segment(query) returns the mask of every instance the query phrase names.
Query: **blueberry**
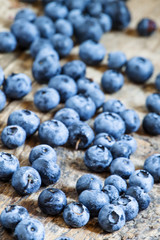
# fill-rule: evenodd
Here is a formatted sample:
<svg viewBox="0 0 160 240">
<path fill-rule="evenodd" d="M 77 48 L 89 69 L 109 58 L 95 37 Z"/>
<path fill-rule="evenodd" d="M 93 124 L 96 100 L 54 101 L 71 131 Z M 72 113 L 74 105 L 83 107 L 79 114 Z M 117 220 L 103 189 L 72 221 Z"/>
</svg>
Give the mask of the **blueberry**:
<svg viewBox="0 0 160 240">
<path fill-rule="evenodd" d="M 58 214 L 62 212 L 67 203 L 67 200 L 65 195 L 64 192 L 58 189 L 54 188 L 48 188 L 44 190 L 43 190 L 39 196 L 38 199 L 38 205 L 41 210 L 45 213 L 53 216 Z"/>
<path fill-rule="evenodd" d="M 107 184 L 115 186 L 119 192 L 119 194 L 121 194 L 125 192 L 126 192 L 127 188 L 127 185 L 125 180 L 119 176 L 115 174 L 113 175 L 111 175 L 105 179 L 104 186 L 109 185 Z"/>
<path fill-rule="evenodd" d="M 107 14 L 101 13 L 98 18 L 98 20 L 104 33 L 107 32 L 109 32 L 112 28 L 112 21 L 111 17 Z"/>
<path fill-rule="evenodd" d="M 109 198 L 104 192 L 96 190 L 86 190 L 82 192 L 81 193 L 79 196 L 79 202 L 80 202 L 87 207 L 90 212 L 91 216 L 93 217 L 97 217 L 100 210 L 103 206 L 109 203 Z"/>
<path fill-rule="evenodd" d="M 7 97 L 11 99 L 21 99 L 25 96 L 31 91 L 32 87 L 32 83 L 30 78 L 26 75 L 22 73 L 15 74 L 13 73 L 7 78 L 6 78 L 3 85 L 3 89 Z"/>
<path fill-rule="evenodd" d="M 155 93 L 151 94 L 147 97 L 146 102 L 146 106 L 150 112 L 154 112 L 158 114 L 160 113 L 160 93 Z"/>
<path fill-rule="evenodd" d="M 114 144 L 115 142 L 115 141 L 114 137 L 106 133 L 100 133 L 96 135 L 94 141 L 94 145 L 101 145 L 109 149 L 110 150 Z"/>
<path fill-rule="evenodd" d="M 84 226 L 88 223 L 90 216 L 90 214 L 88 210 L 84 205 L 80 203 L 73 202 L 69 204 L 65 207 L 65 208 L 63 212 L 63 218 L 65 222 L 68 226 L 74 227 L 76 228 Z"/>
<path fill-rule="evenodd" d="M 32 23 L 36 20 L 36 15 L 34 11 L 32 9 L 28 8 L 24 8 L 20 10 L 16 13 L 15 20 L 15 21 L 20 19 L 22 20 L 26 20 Z"/>
<path fill-rule="evenodd" d="M 37 82 L 41 84 L 43 83 L 47 83 L 50 79 L 51 78 L 57 75 L 61 72 L 61 67 L 59 62 L 57 59 L 57 54 L 53 52 L 53 53 L 49 54 L 47 53 L 51 50 L 47 48 L 45 51 L 45 53 L 41 53 L 41 50 L 39 53 L 37 56 L 37 57 L 33 63 L 32 68 L 32 73 L 34 78 Z"/>
<path fill-rule="evenodd" d="M 11 26 L 11 31 L 15 36 L 17 40 L 18 44 L 20 47 L 25 49 L 29 47 L 34 40 L 39 37 L 39 32 L 37 28 L 34 24 L 31 23 L 26 20 L 22 19 L 17 19 Z"/>
<path fill-rule="evenodd" d="M 51 42 L 53 46 L 53 47 L 58 53 L 60 57 L 65 57 L 69 55 L 73 47 L 73 40 L 69 37 L 65 35 L 58 33 L 52 36 L 54 37 L 51 38 Z"/>
<path fill-rule="evenodd" d="M 42 48 L 43 49 L 40 49 L 36 56 L 36 60 L 38 61 L 38 60 L 42 61 L 41 60 L 43 61 L 43 59 L 46 61 L 45 59 L 49 56 L 54 60 L 58 62 L 59 60 L 59 56 L 57 52 L 52 48 L 54 47 L 50 48 L 50 44 L 47 48 L 47 46 Z M 58 72 L 53 74 L 59 74 L 61 72 L 61 68 L 59 64 L 57 71 Z M 47 77 L 47 74 L 45 75 L 44 76 L 45 72 L 46 71 L 42 70 L 43 76 Z M 50 70 L 50 74 L 54 73 L 49 69 Z M 40 74 L 39 77 L 40 79 Z"/>
<path fill-rule="evenodd" d="M 143 128 L 145 131 L 146 132 L 151 135 L 159 135 L 160 133 L 160 116 L 158 114 L 154 113 L 150 113 L 146 115 L 143 120 Z"/>
<path fill-rule="evenodd" d="M 106 52 L 106 51 L 103 45 L 99 43 L 95 43 L 95 42 L 91 40 L 86 40 L 88 41 L 84 41 L 80 46 L 79 53 L 79 55 L 82 61 L 86 63 L 88 65 L 97 65 L 104 59 Z"/>
<path fill-rule="evenodd" d="M 110 205 L 105 205 L 100 211 L 98 217 L 98 221 L 102 229 L 107 232 L 113 232 L 118 230 L 124 226 L 125 224 L 125 215 L 124 211 L 122 207 L 113 205 L 114 204 L 108 204 Z"/>
<path fill-rule="evenodd" d="M 149 195 L 146 193 L 144 191 L 141 187 L 137 186 L 131 186 L 133 187 L 129 187 L 127 190 L 126 194 L 131 196 L 135 198 L 137 201 L 139 205 L 139 210 L 141 211 L 145 209 L 149 206 L 151 200 Z"/>
<path fill-rule="evenodd" d="M 16 226 L 14 234 L 17 239 L 18 240 L 44 240 L 45 232 L 43 224 L 41 222 L 34 218 L 28 218 L 23 220 Z"/>
<path fill-rule="evenodd" d="M 135 170 L 135 168 L 133 162 L 128 159 L 124 157 L 119 157 L 115 159 L 114 159 L 111 164 L 110 166 L 110 170 L 111 174 L 115 174 L 120 176 L 125 179 L 128 179 L 130 176 Z"/>
<path fill-rule="evenodd" d="M 119 198 L 119 192 L 115 186 L 111 185 L 107 184 L 109 185 L 105 185 L 103 189 L 103 192 L 108 195 L 110 203 L 113 203 L 111 202 Z"/>
<path fill-rule="evenodd" d="M 92 1 L 94 2 L 90 2 L 87 6 L 87 10 L 86 8 L 88 14 L 92 17 L 97 17 L 101 14 L 102 10 L 102 4 L 98 1 Z"/>
<path fill-rule="evenodd" d="M 10 32 L 8 31 L 4 31 L 6 32 L 0 32 L 0 53 L 6 53 L 14 51 L 16 49 L 17 43 L 15 36 Z"/>
<path fill-rule="evenodd" d="M 33 58 L 37 58 L 36 57 L 41 50 L 43 49 L 47 49 L 52 51 L 53 49 L 53 48 L 49 40 L 48 39 L 38 38 L 31 44 L 30 49 L 30 53 Z"/>
<path fill-rule="evenodd" d="M 120 1 L 107 1 L 105 4 L 104 8 L 104 12 L 109 15 L 112 19 L 113 23 L 113 29 L 118 30 L 122 30 L 126 28 L 129 24 L 131 20 L 131 15 L 129 10 L 125 3 L 126 2 Z"/>
<path fill-rule="evenodd" d="M 148 171 L 153 177 L 155 182 L 160 182 L 160 154 L 156 154 L 152 155 L 145 160 L 144 165 L 144 170 Z"/>
<path fill-rule="evenodd" d="M 101 79 L 101 83 L 103 90 L 107 93 L 113 93 L 118 91 L 123 87 L 124 83 L 124 79 L 123 75 L 115 70 L 108 70 L 106 71 L 105 71 Z"/>
<path fill-rule="evenodd" d="M 72 25 L 68 20 L 64 19 L 58 19 L 55 23 L 56 32 L 59 33 L 60 33 L 69 37 L 71 37 L 73 34 L 73 27 Z"/>
<path fill-rule="evenodd" d="M 42 112 L 47 112 L 53 109 L 59 104 L 60 100 L 60 96 L 58 92 L 56 92 L 58 91 L 52 88 L 45 87 L 40 89 L 34 94 L 34 103 L 37 108 Z"/>
<path fill-rule="evenodd" d="M 124 142 L 131 147 L 131 153 L 134 153 L 136 151 L 137 147 L 137 143 L 135 139 L 133 139 L 135 138 L 130 135 L 122 135 L 120 139 L 120 140 Z"/>
<path fill-rule="evenodd" d="M 125 133 L 125 124 L 121 117 L 117 114 L 115 113 L 105 112 L 103 113 L 102 113 L 95 118 L 94 127 L 95 132 L 98 133 L 106 133 L 113 136 L 116 140 L 117 139 L 121 137 L 121 135 Z"/>
<path fill-rule="evenodd" d="M 3 69 L 0 67 L 0 87 L 2 85 L 5 79 L 5 77 Z"/>
<path fill-rule="evenodd" d="M 74 109 L 68 108 L 63 108 L 56 112 L 55 116 L 54 114 L 54 119 L 55 119 L 62 122 L 62 123 L 66 125 L 66 127 L 67 127 L 71 126 L 74 122 L 78 122 L 80 119 L 79 115 Z"/>
<path fill-rule="evenodd" d="M 160 91 L 160 72 L 156 77 L 155 82 L 155 86 L 158 91 Z"/>
<path fill-rule="evenodd" d="M 110 69 L 119 70 L 126 64 L 127 60 L 126 56 L 123 52 L 119 51 L 113 51 L 115 52 L 110 52 L 108 56 L 108 66 Z"/>
<path fill-rule="evenodd" d="M 96 108 L 100 108 L 104 102 L 105 97 L 103 92 L 100 90 L 99 85 L 97 86 L 98 85 L 91 80 L 93 79 L 84 78 L 82 78 L 77 81 L 78 92 L 84 94 L 88 96 L 92 99 L 96 106 Z M 96 91 L 96 95 L 95 93 Z"/>
<path fill-rule="evenodd" d="M 82 78 L 85 76 L 86 72 L 86 67 L 85 63 L 81 62 L 83 61 L 78 60 L 74 60 L 69 62 L 68 62 L 64 65 L 63 65 L 62 69 L 62 73 L 65 75 L 67 75 L 75 80 L 79 80 L 77 79 Z"/>
<path fill-rule="evenodd" d="M 57 157 L 56 153 L 54 149 L 48 145 L 44 144 L 40 144 L 42 145 L 38 145 L 33 148 L 32 149 L 29 156 L 29 161 L 31 164 L 36 160 L 39 158 L 43 158 L 43 159 L 45 158 L 46 160 L 55 162 L 57 161 Z"/>
<path fill-rule="evenodd" d="M 101 39 L 103 32 L 101 26 L 99 22 L 96 18 L 89 17 L 85 17 L 84 20 L 85 21 L 80 21 L 75 27 L 75 35 L 77 39 L 80 43 L 90 39 L 91 40 L 95 42 L 99 42 L 100 38 Z"/>
<path fill-rule="evenodd" d="M 38 171 L 41 177 L 42 181 L 43 184 L 47 186 L 47 185 L 54 184 L 58 181 L 60 177 L 61 171 L 58 165 L 53 161 L 49 161 L 45 158 L 42 157 L 37 159 L 32 163 L 32 167 Z"/>
<path fill-rule="evenodd" d="M 2 132 L 1 135 L 1 140 L 4 145 L 8 148 L 13 149 L 18 147 L 24 144 L 24 143 L 26 139 L 26 134 L 25 130 L 21 127 L 17 125 L 12 125 L 5 127 Z"/>
<path fill-rule="evenodd" d="M 55 31 L 55 26 L 53 22 L 49 17 L 45 16 L 40 16 L 36 18 L 35 24 L 40 33 L 41 37 L 44 38 L 48 38 L 53 37 L 51 36 L 55 33 L 56 29 Z"/>
<path fill-rule="evenodd" d="M 144 18 L 140 20 L 137 26 L 137 31 L 140 36 L 149 36 L 153 34 L 156 30 L 157 29 L 157 25 L 156 25 L 155 21 L 152 20 L 148 18 Z"/>
<path fill-rule="evenodd" d="M 124 122 L 125 122 L 126 128 L 126 133 L 130 133 L 135 132 L 139 129 L 140 125 L 140 119 L 136 111 L 132 109 L 127 109 L 122 112 L 120 112 L 120 115 Z"/>
<path fill-rule="evenodd" d="M 37 131 L 38 127 L 39 127 L 40 121 L 39 117 L 33 112 L 29 110 L 23 109 L 21 110 L 17 110 L 11 113 L 8 118 L 7 124 L 10 125 L 18 125 L 23 128 L 26 132 L 27 137 L 31 136 L 33 134 Z"/>
<path fill-rule="evenodd" d="M 124 105 L 120 100 L 114 99 L 110 99 L 104 103 L 103 106 L 103 112 L 113 112 L 118 114 L 123 111 L 125 110 L 125 106 Z"/>
<path fill-rule="evenodd" d="M 12 177 L 12 185 L 15 190 L 21 195 L 27 195 L 38 191 L 41 185 L 41 179 L 39 174 L 35 169 L 31 167 L 25 166 L 20 168 L 16 171 L 14 173 Z"/>
<path fill-rule="evenodd" d="M 137 170 L 133 172 L 129 178 L 129 186 L 138 186 L 142 188 L 145 192 L 149 192 L 152 188 L 154 183 L 154 180 L 151 174 L 145 170 Z"/>
<path fill-rule="evenodd" d="M 126 67 L 126 74 L 129 79 L 130 80 L 135 83 L 142 84 L 146 82 L 152 76 L 154 69 L 152 62 L 148 59 L 143 57 L 133 57 L 127 62 Z"/>
<path fill-rule="evenodd" d="M 132 152 L 131 147 L 127 144 L 126 143 L 126 142 L 119 140 L 121 141 L 118 141 L 112 146 L 111 151 L 113 158 L 113 159 L 121 157 L 128 158 L 129 158 Z"/>
<path fill-rule="evenodd" d="M 61 122 L 57 120 L 49 120 L 42 123 L 39 128 L 39 133 L 38 131 L 39 138 L 41 142 L 47 144 L 51 146 L 58 146 L 63 145 L 67 142 L 69 133 L 68 134 L 68 130 L 65 125 Z"/>
<path fill-rule="evenodd" d="M 29 218 L 29 214 L 26 208 L 22 207 L 23 206 L 13 205 L 8 205 L 2 212 L 0 216 L 0 220 L 3 227 L 9 229 L 14 230 L 17 224 L 21 221 L 27 218 Z"/>
<path fill-rule="evenodd" d="M 76 95 L 68 99 L 65 104 L 65 107 L 74 109 L 79 114 L 80 118 L 80 119 L 84 121 L 89 119 L 93 117 L 96 111 L 96 108 L 95 104 L 90 97 L 80 94 L 78 95 Z"/>
<path fill-rule="evenodd" d="M 60 75 L 56 76 L 50 79 L 48 86 L 50 88 L 54 88 L 59 92 L 61 100 L 61 102 L 65 102 L 68 99 L 75 95 L 76 95 L 77 91 L 77 87 L 75 81 L 70 77 L 66 75 Z"/>
<path fill-rule="evenodd" d="M 70 21 L 74 28 L 75 28 L 81 24 L 82 24 L 83 21 L 84 23 L 85 18 L 82 14 L 82 12 L 78 9 L 74 9 L 70 11 L 68 15 L 68 20 Z"/>
<path fill-rule="evenodd" d="M 97 175 L 89 174 L 85 174 L 83 175 L 77 180 L 76 187 L 77 193 L 79 194 L 85 190 L 100 190 L 98 191 L 102 190 L 103 186 L 102 182 L 99 177 L 95 176 Z"/>
<path fill-rule="evenodd" d="M 6 102 L 6 97 L 4 93 L 0 90 L 0 111 L 1 111 L 5 108 Z"/>
<path fill-rule="evenodd" d="M 86 9 L 85 8 L 87 5 L 89 1 L 90 0 L 66 0 L 65 3 L 69 10 L 78 9 L 82 11 Z"/>
<path fill-rule="evenodd" d="M 123 208 L 125 215 L 126 221 L 129 221 L 133 219 L 137 216 L 139 211 L 139 207 L 138 203 L 134 197 L 127 195 L 123 195 L 125 196 L 122 196 L 118 199 L 113 202 L 113 204 L 118 205 L 116 206 L 121 206 Z"/>
<path fill-rule="evenodd" d="M 88 147 L 92 142 L 94 138 L 94 133 L 93 131 L 88 124 L 80 121 L 74 123 L 68 128 L 69 132 L 69 141 L 70 145 L 76 148 L 76 150 L 79 149 L 84 149 Z"/>
<path fill-rule="evenodd" d="M 93 171 L 98 172 L 102 172 L 106 171 L 108 167 L 112 161 L 112 156 L 109 150 L 105 147 L 101 145 L 94 145 L 87 149 L 86 153 L 85 151 L 84 161 L 85 165 L 90 169 Z"/>
<path fill-rule="evenodd" d="M 1 152 L 0 153 L 0 180 L 6 181 L 10 179 L 15 171 L 19 168 L 19 160 L 13 155 L 9 153 Z"/>
<path fill-rule="evenodd" d="M 46 5 L 44 10 L 45 14 L 46 15 L 54 21 L 61 18 L 66 18 L 68 14 L 68 10 L 66 6 L 60 4 L 55 2 L 50 2 L 52 3 L 49 3 Z"/>
</svg>

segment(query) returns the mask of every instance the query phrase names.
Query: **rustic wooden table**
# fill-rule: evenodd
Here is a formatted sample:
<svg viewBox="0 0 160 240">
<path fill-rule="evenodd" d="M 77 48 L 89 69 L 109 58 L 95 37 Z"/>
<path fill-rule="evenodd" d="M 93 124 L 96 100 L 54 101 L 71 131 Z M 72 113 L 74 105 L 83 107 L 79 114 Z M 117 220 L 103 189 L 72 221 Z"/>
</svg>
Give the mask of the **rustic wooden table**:
<svg viewBox="0 0 160 240">
<path fill-rule="evenodd" d="M 50 217 L 42 213 L 38 207 L 37 203 L 37 199 L 43 187 L 36 193 L 29 196 L 21 197 L 15 192 L 10 183 L 0 182 L 0 212 L 9 204 L 18 204 L 26 207 L 31 215 L 41 221 L 45 225 L 46 235 L 45 240 L 53 240 L 57 237 L 63 235 L 72 237 L 76 240 L 108 240 L 106 239 L 123 240 L 131 239 L 138 240 L 156 240 L 160 239 L 160 185 L 156 183 L 150 194 L 152 200 L 148 209 L 139 213 L 135 219 L 129 222 L 119 231 L 112 234 L 104 233 L 98 224 L 97 219 L 92 220 L 84 227 L 80 229 L 70 229 L 64 222 L 62 216 Z M 145 98 L 151 93 L 155 92 L 154 81 L 156 75 L 160 70 L 160 34 L 159 30 L 152 36 L 148 38 L 138 37 L 135 31 L 136 23 L 143 17 L 151 17 L 160 25 L 160 0 L 129 0 L 128 5 L 132 14 L 132 21 L 129 28 L 124 32 L 112 32 L 104 35 L 101 41 L 105 46 L 108 52 L 115 50 L 120 50 L 125 52 L 128 58 L 135 56 L 141 56 L 148 57 L 153 63 L 155 67 L 154 74 L 147 84 L 141 86 L 132 84 L 125 78 L 125 85 L 118 93 L 111 95 L 106 95 L 106 100 L 110 98 L 117 98 L 123 101 L 127 108 L 133 108 L 138 111 L 141 121 L 147 112 L 145 105 Z M 66 194 L 69 202 L 77 199 L 77 195 L 75 189 L 76 180 L 85 173 L 90 171 L 84 166 L 83 159 L 84 151 L 76 151 L 62 147 L 56 148 L 58 159 L 58 163 L 62 170 L 62 175 L 60 181 L 54 186 L 63 190 Z M 33 91 L 21 101 L 8 101 L 5 109 L 0 114 L 0 129 L 2 130 L 6 124 L 8 116 L 12 111 L 23 108 L 31 110 L 37 113 L 42 122 L 52 118 L 54 114 L 63 105 L 59 105 L 57 109 L 47 114 L 43 114 L 38 111 L 33 104 L 33 95 L 35 91 L 42 87 L 33 81 Z M 137 152 L 131 158 L 137 169 L 142 168 L 144 161 L 148 156 L 159 152 L 160 137 L 151 137 L 145 134 L 141 127 L 138 132 L 132 135 L 136 138 L 138 145 Z M 32 61 L 28 53 L 24 53 L 17 51 L 14 53 L 0 55 L 0 65 L 4 69 L 6 77 L 13 72 L 17 73 L 22 72 L 28 75 L 33 79 L 31 72 Z M 19 3 L 15 0 L 0 0 L 0 30 L 8 29 L 16 12 L 21 8 L 28 5 L 23 3 Z M 0 151 L 5 151 L 14 154 L 20 161 L 21 166 L 29 165 L 28 160 L 28 156 L 32 148 L 39 144 L 37 134 L 26 141 L 25 145 L 15 150 L 7 150 L 0 141 Z M 99 67 L 87 67 L 87 76 L 94 79 L 99 82 L 104 71 L 108 68 L 106 66 L 107 56 Z M 69 57 L 61 61 L 62 66 L 66 62 L 74 59 L 78 59 L 78 45 L 72 51 Z M 14 239 L 12 235 L 0 227 L 0 240 L 7 240 Z M 41 12 L 40 6 L 36 5 L 32 8 L 37 12 Z M 103 180 L 107 177 L 107 173 L 98 174 Z M 90 120 L 88 124 L 93 125 L 93 120 Z"/>
</svg>

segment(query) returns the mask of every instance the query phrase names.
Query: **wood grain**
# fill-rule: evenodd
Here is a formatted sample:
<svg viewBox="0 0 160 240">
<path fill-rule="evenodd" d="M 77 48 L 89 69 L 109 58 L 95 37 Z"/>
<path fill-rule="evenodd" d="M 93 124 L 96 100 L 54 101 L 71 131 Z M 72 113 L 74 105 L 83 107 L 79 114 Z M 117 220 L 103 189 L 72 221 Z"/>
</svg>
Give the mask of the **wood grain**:
<svg viewBox="0 0 160 240">
<path fill-rule="evenodd" d="M 27 208 L 30 214 L 44 223 L 46 232 L 45 240 L 52 240 L 62 235 L 72 237 L 76 240 L 127 240 L 131 239 L 138 240 L 156 240 L 160 239 L 160 184 L 155 184 L 153 189 L 150 193 L 152 201 L 148 209 L 142 212 L 133 220 L 127 223 L 120 231 L 110 234 L 104 233 L 98 225 L 97 219 L 93 219 L 84 227 L 80 229 L 70 229 L 64 222 L 62 216 L 52 217 L 47 216 L 40 211 L 37 204 L 37 198 L 43 188 L 31 196 L 21 197 L 13 190 L 10 183 L 0 182 L 0 212 L 9 204 L 13 203 L 21 205 Z M 128 58 L 135 56 L 143 56 L 151 59 L 155 67 L 154 74 L 147 84 L 141 86 L 132 84 L 125 78 L 125 86 L 118 93 L 110 95 L 106 95 L 106 99 L 113 98 L 117 98 L 123 101 L 127 108 L 133 108 L 138 111 L 141 121 L 147 112 L 145 105 L 145 99 L 151 93 L 155 92 L 154 81 L 156 75 L 160 70 L 160 34 L 159 29 L 152 37 L 146 38 L 138 37 L 135 30 L 137 22 L 143 17 L 152 17 L 159 25 L 160 21 L 160 0 L 129 0 L 128 4 L 132 14 L 132 21 L 128 30 L 124 32 L 113 32 L 106 34 L 102 37 L 101 43 L 104 44 L 108 52 L 115 50 L 121 50 L 125 52 Z M 58 157 L 58 164 L 61 166 L 62 174 L 60 181 L 54 186 L 63 190 L 66 194 L 69 202 L 77 199 L 77 195 L 75 189 L 76 180 L 83 174 L 90 171 L 84 166 L 83 159 L 84 151 L 76 151 L 63 147 L 57 147 L 56 150 Z M 57 109 L 47 114 L 43 114 L 37 111 L 33 103 L 33 95 L 35 91 L 42 87 L 33 81 L 33 91 L 21 101 L 7 101 L 7 106 L 0 114 L 0 132 L 6 124 L 7 120 L 10 113 L 15 110 L 24 108 L 29 109 L 37 113 L 42 122 L 52 118 L 56 110 L 64 106 L 60 104 Z M 160 137 L 150 137 L 143 132 L 141 127 L 138 132 L 132 135 L 136 138 L 138 145 L 137 152 L 131 158 L 137 169 L 142 168 L 145 159 L 150 155 L 159 152 Z M 0 55 L 0 64 L 4 69 L 6 77 L 13 72 L 22 72 L 28 75 L 33 79 L 31 72 L 32 61 L 28 52 L 24 53 L 17 51 L 14 53 Z M 0 0 L 0 30 L 8 29 L 16 12 L 21 8 L 28 5 L 23 3 L 19 3 L 15 0 Z M 29 165 L 28 160 L 28 156 L 32 148 L 39 143 L 37 133 L 33 137 L 28 139 L 23 147 L 13 150 L 7 150 L 0 141 L 0 151 L 5 151 L 14 154 L 20 161 L 21 166 Z M 107 60 L 107 55 L 100 66 L 95 68 L 91 67 L 87 67 L 87 76 L 94 79 L 99 83 L 103 73 L 107 68 L 106 64 Z M 61 61 L 61 65 L 70 60 L 78 59 L 78 45 L 72 51 L 69 57 Z M 0 227 L 0 240 L 9 240 L 14 239 L 12 235 Z M 32 8 L 39 14 L 42 10 L 38 3 Z M 107 177 L 107 173 L 97 174 L 103 180 Z M 91 126 L 93 125 L 93 120 L 88 121 Z"/>
</svg>

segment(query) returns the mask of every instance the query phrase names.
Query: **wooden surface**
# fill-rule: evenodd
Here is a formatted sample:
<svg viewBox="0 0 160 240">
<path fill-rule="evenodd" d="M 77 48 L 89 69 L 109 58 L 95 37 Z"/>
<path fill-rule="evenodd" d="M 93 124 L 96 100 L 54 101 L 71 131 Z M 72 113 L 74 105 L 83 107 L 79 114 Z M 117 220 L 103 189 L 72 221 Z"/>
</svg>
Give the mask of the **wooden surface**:
<svg viewBox="0 0 160 240">
<path fill-rule="evenodd" d="M 0 182 L 0 212 L 9 204 L 18 204 L 26 207 L 31 215 L 44 223 L 46 232 L 45 240 L 52 240 L 62 235 L 72 237 L 76 240 L 126 240 L 130 239 L 141 240 L 156 240 L 160 239 L 160 184 L 155 184 L 153 189 L 150 193 L 152 201 L 148 209 L 140 213 L 134 220 L 129 222 L 119 231 L 112 234 L 105 234 L 98 225 L 97 219 L 91 220 L 84 228 L 78 229 L 70 229 L 64 222 L 62 216 L 53 217 L 49 217 L 42 213 L 38 207 L 37 202 L 38 196 L 42 190 L 42 188 L 36 193 L 30 196 L 20 197 L 13 189 L 10 183 Z M 108 52 L 115 50 L 121 50 L 125 52 L 128 58 L 139 55 L 150 58 L 155 66 L 154 74 L 148 83 L 142 86 L 135 85 L 125 80 L 125 85 L 118 93 L 111 95 L 106 95 L 106 100 L 110 98 L 117 98 L 123 101 L 127 108 L 133 108 L 137 110 L 142 120 L 147 111 L 145 107 L 145 102 L 146 96 L 155 91 L 153 83 L 156 75 L 160 70 L 160 33 L 158 30 L 152 37 L 146 38 L 138 37 L 134 29 L 138 21 L 143 17 L 151 17 L 160 25 L 160 0 L 129 0 L 128 4 L 132 14 L 132 21 L 129 28 L 126 32 L 113 32 L 104 35 L 101 41 L 105 46 Z M 85 173 L 89 172 L 83 162 L 84 151 L 75 151 L 62 147 L 57 147 L 58 162 L 62 171 L 62 175 L 60 181 L 54 186 L 63 190 L 66 194 L 69 202 L 77 199 L 77 195 L 75 189 L 76 180 Z M 137 169 L 143 167 L 144 160 L 150 155 L 159 152 L 160 141 L 160 137 L 150 137 L 145 134 L 141 127 L 138 133 L 133 134 L 138 143 L 138 147 L 137 151 L 131 158 Z M 24 53 L 17 51 L 15 53 L 0 55 L 0 64 L 4 69 L 6 77 L 13 72 L 17 73 L 22 72 L 28 75 L 33 79 L 31 72 L 32 61 L 28 53 Z M 6 125 L 7 119 L 10 113 L 15 110 L 25 108 L 36 112 L 40 118 L 42 122 L 52 118 L 56 110 L 62 107 L 61 105 L 55 110 L 47 114 L 43 114 L 37 111 L 33 103 L 33 95 L 35 91 L 42 87 L 33 81 L 33 91 L 21 101 L 8 101 L 5 109 L 0 114 L 0 130 Z M 28 5 L 23 3 L 17 4 L 17 0 L 0 0 L 0 30 L 8 29 L 18 9 Z M 30 151 L 34 146 L 39 144 L 37 134 L 26 141 L 25 145 L 15 150 L 7 150 L 0 142 L 0 151 L 5 151 L 14 154 L 20 161 L 21 166 L 29 165 L 28 160 L 28 156 Z M 95 68 L 87 67 L 87 76 L 94 79 L 99 82 L 104 71 L 107 69 L 106 64 L 107 56 L 100 66 Z M 10 240 L 14 237 L 0 226 L 0 240 Z M 62 66 L 68 60 L 78 59 L 78 46 L 76 46 L 69 57 L 61 61 Z M 107 177 L 107 173 L 97 174 L 103 180 Z M 35 4 L 34 8 L 37 13 L 41 11 Z M 88 123 L 93 126 L 93 119 Z"/>
</svg>

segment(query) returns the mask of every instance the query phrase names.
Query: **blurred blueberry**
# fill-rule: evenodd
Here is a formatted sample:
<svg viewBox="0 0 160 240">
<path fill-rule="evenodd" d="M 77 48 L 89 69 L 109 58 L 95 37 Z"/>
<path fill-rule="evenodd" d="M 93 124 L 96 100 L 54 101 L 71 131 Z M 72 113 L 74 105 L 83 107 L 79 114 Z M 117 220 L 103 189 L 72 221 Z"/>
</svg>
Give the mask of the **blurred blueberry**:
<svg viewBox="0 0 160 240">
<path fill-rule="evenodd" d="M 29 21 L 29 22 L 33 23 L 36 19 L 36 15 L 34 11 L 32 9 L 28 8 L 24 8 L 20 10 L 16 13 L 14 20 L 15 20 L 15 21 L 20 19 Z"/>
<path fill-rule="evenodd" d="M 46 15 L 52 19 L 54 21 L 61 18 L 66 18 L 68 14 L 68 10 L 66 6 L 60 4 L 55 2 L 50 2 L 52 3 L 48 3 L 45 7 L 44 9 L 45 15 Z"/>
<path fill-rule="evenodd" d="M 108 66 L 110 69 L 119 70 L 126 64 L 127 60 L 126 56 L 123 52 L 119 51 L 113 51 L 115 52 L 110 52 L 108 55 Z"/>
<path fill-rule="evenodd" d="M 137 27 L 137 31 L 140 36 L 149 36 L 153 34 L 157 29 L 157 25 L 156 25 L 155 21 L 148 18 L 142 18 L 138 23 Z"/>
<path fill-rule="evenodd" d="M 148 171 L 153 177 L 155 182 L 160 182 L 160 154 L 156 154 L 152 155 L 145 160 L 144 165 L 144 170 Z"/>
<path fill-rule="evenodd" d="M 0 53 L 6 53 L 14 51 L 16 49 L 17 43 L 15 36 L 11 32 L 7 31 L 5 32 L 0 32 Z"/>
<path fill-rule="evenodd" d="M 135 132 L 139 129 L 140 125 L 140 120 L 139 116 L 135 110 L 131 109 L 127 109 L 122 112 L 120 112 L 120 115 L 124 122 L 125 122 L 126 128 L 126 133 L 130 133 Z"/>
<path fill-rule="evenodd" d="M 112 21 L 111 17 L 107 14 L 101 13 L 98 18 L 98 20 L 104 33 L 107 32 L 109 32 L 112 28 Z"/>
<path fill-rule="evenodd" d="M 160 72 L 156 77 L 155 82 L 155 86 L 158 91 L 160 91 Z"/>
<path fill-rule="evenodd" d="M 40 33 L 41 37 L 44 38 L 48 38 L 53 37 L 51 36 L 55 33 L 56 29 L 55 31 L 55 26 L 53 22 L 49 17 L 45 16 L 40 16 L 36 18 L 35 24 Z"/>
<path fill-rule="evenodd" d="M 53 47 L 58 53 L 60 57 L 65 57 L 69 55 L 72 49 L 74 44 L 73 45 L 73 40 L 69 37 L 65 35 L 58 33 L 52 36 L 54 37 L 51 38 L 51 42 L 53 46 Z"/>
<path fill-rule="evenodd" d="M 142 125 L 143 125 L 143 129 L 146 130 L 144 131 L 151 135 L 159 135 L 160 133 L 160 127 L 159 129 L 160 123 L 160 115 L 159 115 L 155 113 L 150 113 L 148 114 L 144 117 Z"/>
<path fill-rule="evenodd" d="M 79 115 L 74 109 L 68 108 L 63 108 L 56 112 L 55 116 L 54 114 L 54 119 L 61 121 L 62 123 L 66 125 L 66 127 L 67 127 L 71 126 L 74 122 L 78 122 L 80 119 Z"/>
<path fill-rule="evenodd" d="M 47 49 L 52 51 L 53 48 L 49 40 L 47 39 L 42 38 L 38 38 L 31 44 L 30 49 L 30 53 L 32 57 L 32 58 L 36 58 L 36 57 L 41 50 L 43 49 Z"/>
<path fill-rule="evenodd" d="M 154 112 L 158 114 L 160 113 L 160 93 L 152 93 L 154 94 L 150 94 L 147 98 L 146 101 L 146 105 L 147 109 L 151 112 Z"/>
<path fill-rule="evenodd" d="M 106 70 L 102 76 L 101 80 L 101 84 L 103 89 L 106 93 L 113 93 L 118 91 L 123 87 L 124 83 L 124 78 L 122 74 L 114 70 L 107 70 L 107 72 Z"/>
<path fill-rule="evenodd" d="M 72 25 L 68 20 L 64 19 L 58 19 L 55 23 L 56 32 L 67 36 L 70 37 L 73 35 L 73 27 Z"/>
</svg>

